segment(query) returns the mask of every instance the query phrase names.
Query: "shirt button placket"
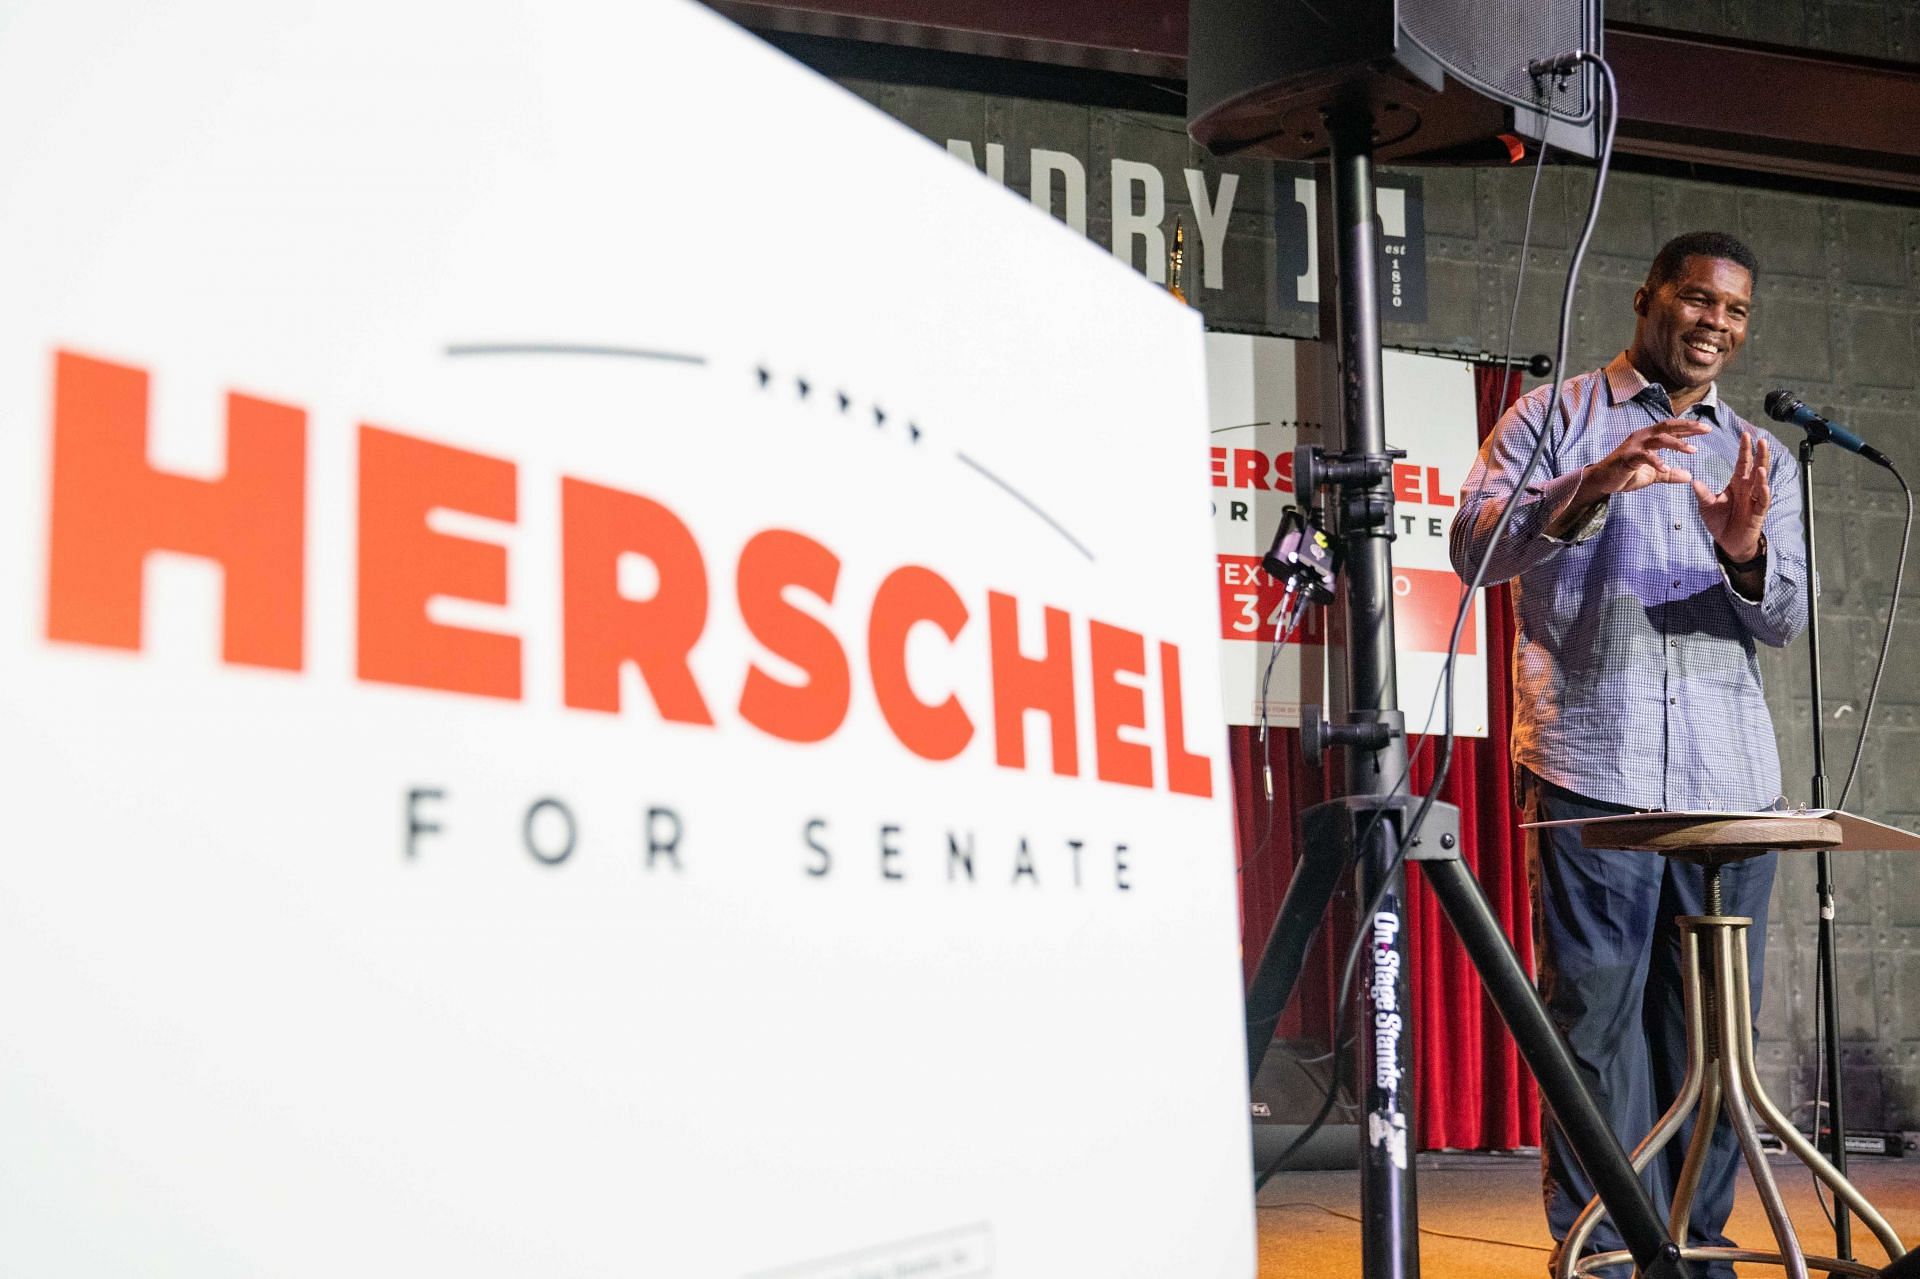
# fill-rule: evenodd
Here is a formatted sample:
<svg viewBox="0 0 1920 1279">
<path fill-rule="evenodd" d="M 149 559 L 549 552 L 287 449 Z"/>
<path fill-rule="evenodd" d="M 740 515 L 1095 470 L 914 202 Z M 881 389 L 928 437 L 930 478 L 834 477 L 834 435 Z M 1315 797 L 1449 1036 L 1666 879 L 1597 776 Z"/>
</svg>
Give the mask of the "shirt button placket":
<svg viewBox="0 0 1920 1279">
<path fill-rule="evenodd" d="M 1672 807 L 1674 801 L 1670 771 L 1665 765 L 1672 755 L 1676 735 L 1672 708 L 1676 708 L 1678 700 L 1671 692 L 1678 682 L 1677 658 L 1678 638 L 1669 634 L 1666 664 L 1666 687 L 1670 691 L 1666 701 L 1669 711 L 1663 716 L 1661 740 L 1661 800 L 1663 807 Z M 1669 538 L 1659 547 L 1669 565 L 1676 565 L 1681 561 L 1678 536 Z M 1669 492 L 1664 494 L 1668 516 L 1678 516 L 1677 496 Z M 1683 578 L 1673 578 L 1670 583 L 1674 599 L 1678 600 Z M 1680 533 L 1683 527 L 1681 519 L 1671 518 L 1670 522 L 1674 533 Z"/>
</svg>

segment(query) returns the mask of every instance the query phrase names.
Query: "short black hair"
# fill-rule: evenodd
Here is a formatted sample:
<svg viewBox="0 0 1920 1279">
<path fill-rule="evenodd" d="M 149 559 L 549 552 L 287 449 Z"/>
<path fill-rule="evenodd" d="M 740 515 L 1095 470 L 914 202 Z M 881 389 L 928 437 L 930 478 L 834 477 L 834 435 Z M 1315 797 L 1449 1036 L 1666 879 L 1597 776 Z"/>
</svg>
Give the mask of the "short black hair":
<svg viewBox="0 0 1920 1279">
<path fill-rule="evenodd" d="M 1657 253 L 1649 269 L 1646 285 L 1650 290 L 1679 277 L 1688 257 L 1698 256 L 1731 261 L 1745 268 L 1757 285 L 1759 274 L 1759 265 L 1756 255 L 1746 243 L 1727 232 L 1704 230 L 1685 233 L 1670 240 Z"/>
</svg>

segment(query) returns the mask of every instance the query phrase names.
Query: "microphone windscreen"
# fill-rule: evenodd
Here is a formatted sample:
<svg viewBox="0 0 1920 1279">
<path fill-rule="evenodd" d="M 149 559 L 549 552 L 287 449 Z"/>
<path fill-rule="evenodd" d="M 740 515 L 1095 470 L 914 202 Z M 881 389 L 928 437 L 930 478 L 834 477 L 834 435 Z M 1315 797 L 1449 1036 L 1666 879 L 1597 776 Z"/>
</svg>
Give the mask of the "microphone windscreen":
<svg viewBox="0 0 1920 1279">
<path fill-rule="evenodd" d="M 1802 407 L 1797 397 L 1788 389 L 1780 388 L 1769 392 L 1764 401 L 1765 410 L 1769 416 L 1776 420 L 1784 422 L 1791 421 L 1794 413 Z"/>
</svg>

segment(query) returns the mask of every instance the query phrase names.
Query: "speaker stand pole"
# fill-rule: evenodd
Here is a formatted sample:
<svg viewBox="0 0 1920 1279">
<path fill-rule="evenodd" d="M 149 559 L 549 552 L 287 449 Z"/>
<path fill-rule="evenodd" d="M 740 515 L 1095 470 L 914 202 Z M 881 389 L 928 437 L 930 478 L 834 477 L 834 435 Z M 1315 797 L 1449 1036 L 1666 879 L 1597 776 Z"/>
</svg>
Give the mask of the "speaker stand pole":
<svg viewBox="0 0 1920 1279">
<path fill-rule="evenodd" d="M 1391 556 L 1394 452 L 1385 443 L 1371 107 L 1363 99 L 1329 111 L 1338 351 L 1343 391 L 1343 452 L 1303 474 L 1296 460 L 1296 488 L 1308 500 L 1324 486 L 1330 488 L 1333 528 L 1344 544 L 1346 710 L 1337 723 L 1302 722 L 1303 742 L 1312 758 L 1327 744 L 1346 747 L 1346 795 L 1302 814 L 1307 842 L 1352 851 L 1361 903 L 1386 883 L 1377 911 L 1356 924 L 1371 940 L 1356 1094 L 1364 1099 L 1361 1156 L 1363 1279 L 1417 1279 L 1419 1271 L 1415 1153 L 1413 1027 L 1405 936 L 1405 874 L 1397 856 L 1414 803 L 1408 792 L 1406 734 L 1397 703 Z M 1430 884 L 1639 1267 L 1651 1279 L 1683 1279 L 1691 1273 L 1580 1076 L 1572 1059 L 1460 856 L 1456 811 L 1422 834 L 1407 859 L 1426 862 Z M 1283 1006 L 1297 972 L 1314 898 L 1329 890 L 1328 852 L 1320 852 L 1281 915 L 1248 1001 L 1250 1018 L 1273 1028 L 1267 1014 Z"/>
<path fill-rule="evenodd" d="M 1814 1139 L 1843 1178 L 1847 1173 L 1841 1063 L 1837 1015 L 1837 982 L 1834 927 L 1835 905 L 1830 852 L 1822 848 L 1816 852 L 1817 960 L 1821 981 L 1822 1048 L 1825 1060 L 1823 1083 L 1830 1102 L 1824 1125 L 1830 1138 L 1822 1140 L 1822 1116 L 1815 1110 Z M 1813 765 L 1810 800 L 1815 809 L 1827 806 L 1819 613 L 1818 596 L 1813 592 L 1815 544 L 1812 472 L 1815 439 L 1804 438 L 1798 450 L 1805 550 L 1809 585 L 1808 618 Z M 1850 1217 L 1846 1206 L 1836 1200 L 1834 1205 L 1835 1257 L 1852 1260 Z"/>
<path fill-rule="evenodd" d="M 1367 903 L 1393 868 L 1377 912 L 1355 925 L 1371 936 L 1360 977 L 1363 989 L 1355 1095 L 1364 1102 L 1360 1133 L 1363 1279 L 1417 1279 L 1419 1268 L 1416 1183 L 1413 1162 L 1418 1146 L 1413 1110 L 1414 1030 L 1405 923 L 1405 867 L 1395 866 L 1399 824 L 1383 820 L 1362 826 L 1374 832 L 1365 847 L 1355 847 L 1358 902 Z M 1346 489 L 1333 514 L 1344 548 L 1344 656 L 1349 725 L 1378 729 L 1345 751 L 1347 797 L 1406 796 L 1406 741 L 1398 723 L 1391 556 L 1391 463 L 1364 485 Z M 1338 358 L 1343 396 L 1343 451 L 1347 459 L 1386 459 L 1371 110 L 1364 100 L 1329 116 L 1337 289 Z"/>
</svg>

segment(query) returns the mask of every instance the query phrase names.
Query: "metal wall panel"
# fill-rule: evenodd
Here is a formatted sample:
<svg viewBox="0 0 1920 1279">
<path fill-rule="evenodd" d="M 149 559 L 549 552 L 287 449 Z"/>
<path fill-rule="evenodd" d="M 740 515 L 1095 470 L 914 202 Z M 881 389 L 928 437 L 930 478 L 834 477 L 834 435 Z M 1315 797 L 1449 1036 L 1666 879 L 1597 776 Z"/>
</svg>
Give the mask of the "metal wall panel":
<svg viewBox="0 0 1920 1279">
<path fill-rule="evenodd" d="M 1763 269 L 1750 342 L 1721 392 L 1743 415 L 1758 419 L 1765 391 L 1783 384 L 1857 429 L 1920 477 L 1920 209 L 1628 173 L 1615 174 L 1577 298 L 1572 366 L 1592 368 L 1625 346 L 1632 333 L 1631 298 L 1657 245 L 1681 231 L 1718 227 L 1743 236 L 1759 254 Z M 1196 168 L 1215 190 L 1223 173 L 1241 178 L 1226 236 L 1235 264 L 1222 290 L 1201 288 L 1199 261 L 1190 258 L 1189 293 L 1217 328 L 1312 337 L 1315 325 L 1292 291 L 1308 264 L 1275 223 L 1290 215 L 1292 173 L 1262 161 L 1213 161 L 1186 142 L 1181 117 L 1038 103 L 953 90 L 858 83 L 849 86 L 937 142 L 968 139 L 982 165 L 987 142 L 1002 145 L 1008 185 L 1025 193 L 1032 147 L 1064 150 L 1082 159 L 1087 173 L 1089 239 L 1105 247 L 1112 218 L 1111 163 L 1116 158 L 1152 164 L 1164 173 L 1168 231 L 1177 211 L 1192 232 L 1194 214 L 1181 171 Z M 1836 857 L 1840 890 L 1838 938 L 1849 1123 L 1856 1128 L 1920 1129 L 1920 863 L 1893 854 Z M 1821 536 L 1830 794 L 1843 783 L 1879 642 L 1903 512 L 1897 489 L 1880 470 L 1846 454 L 1823 449 L 1816 471 Z M 1504 340 L 1517 270 L 1529 170 L 1387 170 L 1385 180 L 1417 173 L 1424 193 L 1427 320 L 1386 324 L 1389 343 L 1470 351 L 1497 349 Z M 1760 1061 L 1774 1095 L 1803 1117 L 1811 1107 L 1814 1074 L 1814 904 L 1811 860 L 1788 858 L 1775 893 Z M 1899 630 L 1852 808 L 1920 830 L 1920 607 Z M 1592 186 L 1590 170 L 1550 168 L 1542 179 L 1516 345 L 1524 353 L 1551 349 L 1566 255 Z M 1886 54 L 1908 37 L 1903 5 L 1768 5 L 1739 0 L 1699 29 L 1773 39 L 1788 31 L 1813 43 L 1885 30 Z M 1804 642 L 1785 651 L 1761 650 L 1789 797 L 1808 796 L 1810 716 Z M 1642 2 L 1610 7 L 1611 17 L 1683 24 L 1696 5 Z M 1904 592 L 1910 607 L 1920 600 L 1920 565 Z M 1035 299 L 1071 317 L 1072 299 Z"/>
</svg>

